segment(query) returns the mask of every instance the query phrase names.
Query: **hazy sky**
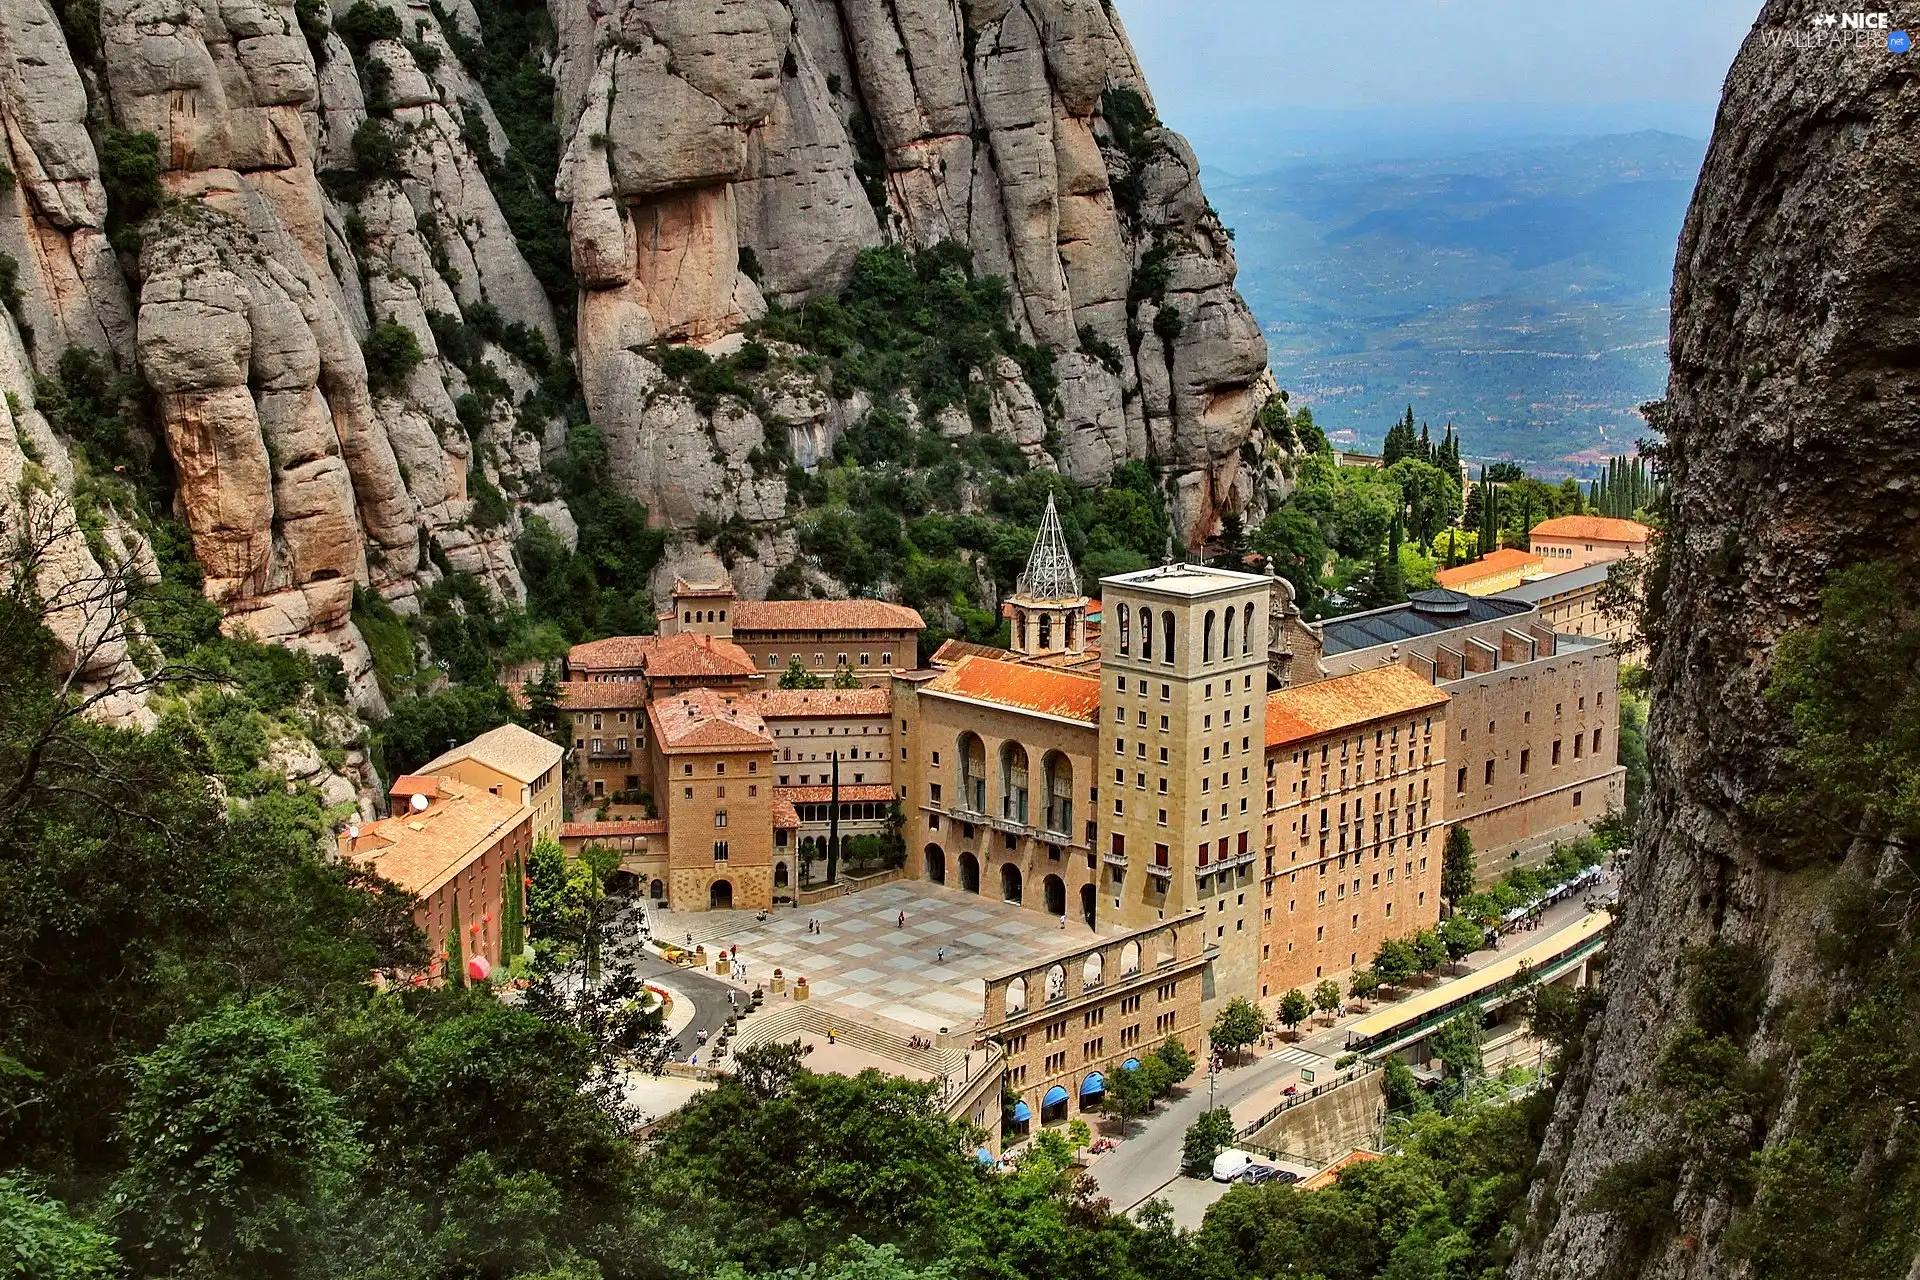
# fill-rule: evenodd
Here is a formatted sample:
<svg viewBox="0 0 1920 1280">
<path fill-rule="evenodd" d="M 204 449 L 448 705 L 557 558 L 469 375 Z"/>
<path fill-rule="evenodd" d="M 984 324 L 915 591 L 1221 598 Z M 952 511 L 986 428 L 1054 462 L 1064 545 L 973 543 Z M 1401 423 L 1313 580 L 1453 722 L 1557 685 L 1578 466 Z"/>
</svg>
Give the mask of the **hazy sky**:
<svg viewBox="0 0 1920 1280">
<path fill-rule="evenodd" d="M 1145 67 L 1163 117 L 1176 127 L 1235 111 L 1264 108 L 1380 109 L 1467 103 L 1538 103 L 1565 109 L 1637 103 L 1704 104 L 1717 98 L 1726 69 L 1761 7 L 1758 0 L 1373 0 L 1365 4 L 1320 0 L 1114 0 Z"/>
</svg>

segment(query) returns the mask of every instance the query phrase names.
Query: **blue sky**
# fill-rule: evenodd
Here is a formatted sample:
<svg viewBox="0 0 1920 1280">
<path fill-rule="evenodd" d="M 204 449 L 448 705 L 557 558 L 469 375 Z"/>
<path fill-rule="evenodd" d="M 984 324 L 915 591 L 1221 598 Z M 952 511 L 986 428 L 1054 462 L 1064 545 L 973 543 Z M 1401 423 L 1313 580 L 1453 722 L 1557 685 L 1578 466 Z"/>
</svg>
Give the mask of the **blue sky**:
<svg viewBox="0 0 1920 1280">
<path fill-rule="evenodd" d="M 1458 119 L 1501 130 L 1538 127 L 1551 132 L 1608 132 L 1657 126 L 1704 136 L 1727 68 L 1759 10 L 1759 0 L 1376 0 L 1364 5 L 1315 0 L 1114 0 L 1145 67 L 1163 118 L 1176 127 L 1206 133 L 1241 114 L 1304 120 L 1403 119 L 1410 130 L 1441 128 Z"/>
</svg>

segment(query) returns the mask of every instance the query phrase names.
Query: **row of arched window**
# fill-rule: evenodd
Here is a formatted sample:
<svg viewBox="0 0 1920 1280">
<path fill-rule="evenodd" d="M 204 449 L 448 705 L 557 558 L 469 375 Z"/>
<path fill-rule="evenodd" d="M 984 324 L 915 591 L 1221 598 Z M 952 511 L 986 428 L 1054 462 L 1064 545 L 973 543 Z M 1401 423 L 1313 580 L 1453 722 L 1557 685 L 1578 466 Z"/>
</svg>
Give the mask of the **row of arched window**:
<svg viewBox="0 0 1920 1280">
<path fill-rule="evenodd" d="M 1046 830 L 1071 836 L 1073 829 L 1073 779 L 1071 762 L 1058 750 L 1048 752 L 1042 760 L 1044 824 Z M 1029 757 L 1023 745 L 1015 741 L 1004 742 L 1000 749 L 1000 818 L 1029 825 L 1030 800 Z M 974 813 L 987 813 L 987 775 L 984 743 L 978 735 L 968 731 L 960 734 L 957 743 L 960 767 L 962 807 Z"/>
<path fill-rule="evenodd" d="M 1202 623 L 1202 663 L 1209 663 L 1235 655 L 1236 620 L 1240 619 L 1238 652 L 1241 657 L 1251 654 L 1256 625 L 1256 605 L 1248 601 L 1242 609 L 1206 610 Z M 1161 661 L 1168 664 L 1176 662 L 1176 621 L 1173 611 L 1162 609 L 1157 619 Z M 1148 662 L 1155 658 L 1156 618 L 1153 610 L 1143 606 L 1138 610 L 1139 656 Z M 1134 619 L 1129 604 L 1119 603 L 1116 610 L 1119 636 L 1119 653 L 1131 656 L 1133 652 Z"/>
</svg>

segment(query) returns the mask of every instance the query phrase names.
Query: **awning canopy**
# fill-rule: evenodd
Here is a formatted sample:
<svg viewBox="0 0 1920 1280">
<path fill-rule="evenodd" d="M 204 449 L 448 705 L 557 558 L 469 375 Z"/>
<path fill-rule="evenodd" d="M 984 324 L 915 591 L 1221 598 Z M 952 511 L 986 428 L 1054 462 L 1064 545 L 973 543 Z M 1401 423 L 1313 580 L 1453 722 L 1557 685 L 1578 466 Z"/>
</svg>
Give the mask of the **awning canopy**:
<svg viewBox="0 0 1920 1280">
<path fill-rule="evenodd" d="M 1091 1073 L 1086 1077 L 1081 1086 L 1081 1095 L 1085 1096 L 1104 1091 L 1104 1078 L 1101 1072 L 1096 1071 Z"/>
<path fill-rule="evenodd" d="M 1014 1122 L 1025 1122 L 1031 1119 L 1032 1111 L 1026 1102 L 1022 1101 L 1015 1104 L 1011 1115 Z"/>
<path fill-rule="evenodd" d="M 1121 1069 L 1130 1071 L 1139 1069 L 1140 1065 L 1139 1059 L 1130 1057 L 1121 1064 Z"/>
<path fill-rule="evenodd" d="M 1063 1086 L 1055 1085 L 1049 1089 L 1043 1098 L 1043 1106 L 1051 1106 L 1067 1100 L 1069 1096 L 1068 1092 Z"/>
<path fill-rule="evenodd" d="M 989 1149 L 985 1146 L 981 1146 L 976 1149 L 975 1156 L 976 1161 L 983 1165 L 990 1165 L 994 1163 L 994 1157 Z"/>
</svg>

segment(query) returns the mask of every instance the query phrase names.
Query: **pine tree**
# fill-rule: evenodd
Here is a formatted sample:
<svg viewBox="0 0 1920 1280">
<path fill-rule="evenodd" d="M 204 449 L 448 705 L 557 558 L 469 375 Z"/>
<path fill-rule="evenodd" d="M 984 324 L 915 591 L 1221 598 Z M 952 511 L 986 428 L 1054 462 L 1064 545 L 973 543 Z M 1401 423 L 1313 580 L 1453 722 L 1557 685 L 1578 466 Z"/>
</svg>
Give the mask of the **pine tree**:
<svg viewBox="0 0 1920 1280">
<path fill-rule="evenodd" d="M 1404 416 L 1389 429 L 1384 442 L 1382 458 L 1383 465 L 1389 467 L 1403 458 L 1417 456 L 1419 444 L 1415 430 L 1412 408 L 1409 404 Z"/>
<path fill-rule="evenodd" d="M 1427 423 L 1422 422 L 1418 442 L 1418 456 L 1421 461 L 1430 464 L 1434 463 L 1435 457 L 1434 446 L 1431 440 Z"/>
</svg>

